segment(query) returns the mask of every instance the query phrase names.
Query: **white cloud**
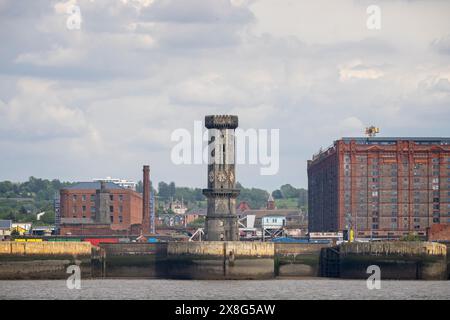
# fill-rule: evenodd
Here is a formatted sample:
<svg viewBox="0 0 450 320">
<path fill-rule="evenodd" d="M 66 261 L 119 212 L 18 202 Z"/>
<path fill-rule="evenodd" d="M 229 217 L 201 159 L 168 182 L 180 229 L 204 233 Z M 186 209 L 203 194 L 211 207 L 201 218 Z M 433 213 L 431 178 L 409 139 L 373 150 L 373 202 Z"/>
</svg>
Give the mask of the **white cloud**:
<svg viewBox="0 0 450 320">
<path fill-rule="evenodd" d="M 95 134 L 95 130 L 89 125 L 82 111 L 76 108 L 69 108 L 58 96 L 56 83 L 39 81 L 31 79 L 20 79 L 17 84 L 18 88 L 18 92 L 17 96 L 7 102 L 0 105 L 1 132 L 9 139 L 23 139 L 27 140 L 52 139 L 64 137 L 75 137 L 86 133 L 91 134 Z"/>
<path fill-rule="evenodd" d="M 384 73 L 379 69 L 366 66 L 359 61 L 355 61 L 348 64 L 344 65 L 339 68 L 339 75 L 341 81 L 346 81 L 352 79 L 377 79 L 383 77 Z"/>
<path fill-rule="evenodd" d="M 381 135 L 450 135 L 448 124 L 450 117 L 448 31 L 450 27 L 450 3 L 445 1 L 381 1 L 382 29 L 378 32 L 366 28 L 366 8 L 372 1 L 355 1 L 227 0 L 77 0 L 83 19 L 81 29 L 74 32 L 66 28 L 66 1 L 35 0 L 27 3 L 10 0 L 0 2 L 0 37 L 6 41 L 0 53 L 0 148 L 11 156 L 0 160 L 0 179 L 21 179 L 29 175 L 77 179 L 108 175 L 140 179 L 140 164 L 151 163 L 156 179 L 201 186 L 205 183 L 205 167 L 177 167 L 170 163 L 170 133 L 177 128 L 192 130 L 193 122 L 213 113 L 233 113 L 239 115 L 241 128 L 280 128 L 281 168 L 277 177 L 260 177 L 257 168 L 238 167 L 238 179 L 246 185 L 274 188 L 284 183 L 306 186 L 305 161 L 321 147 L 344 135 L 362 135 L 365 127 L 373 124 L 381 127 Z"/>
<path fill-rule="evenodd" d="M 362 121 L 356 117 L 350 117 L 340 121 L 338 128 L 339 128 L 339 132 L 341 136 L 360 136 L 363 131 L 364 127 L 364 125 Z"/>
<path fill-rule="evenodd" d="M 14 63 L 20 63 L 29 64 L 39 66 L 48 66 L 67 67 L 75 65 L 79 65 L 82 60 L 86 58 L 85 51 L 82 49 L 64 48 L 57 46 L 46 52 L 39 52 L 27 53 L 19 54 Z"/>
</svg>

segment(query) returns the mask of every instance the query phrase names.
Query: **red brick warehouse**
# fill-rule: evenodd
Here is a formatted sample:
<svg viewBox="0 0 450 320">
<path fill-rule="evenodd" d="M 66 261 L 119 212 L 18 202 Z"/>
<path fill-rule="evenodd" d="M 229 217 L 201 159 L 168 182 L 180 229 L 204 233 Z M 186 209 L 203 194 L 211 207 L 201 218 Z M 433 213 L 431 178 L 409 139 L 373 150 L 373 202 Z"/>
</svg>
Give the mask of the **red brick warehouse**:
<svg viewBox="0 0 450 320">
<path fill-rule="evenodd" d="M 309 221 L 309 232 L 340 231 L 352 227 L 358 236 L 389 237 L 399 237 L 412 232 L 424 236 L 428 228 L 436 224 L 450 224 L 450 138 L 392 138 L 370 137 L 368 138 L 344 138 L 334 142 L 333 146 L 318 154 L 308 161 Z"/>
<path fill-rule="evenodd" d="M 108 198 L 105 210 L 107 214 L 103 215 L 107 218 L 102 218 L 99 211 L 98 197 L 100 196 L 101 182 L 82 182 L 70 187 L 60 190 L 60 204 L 61 220 L 60 235 L 71 234 L 75 235 L 88 234 L 110 234 L 116 231 L 125 231 L 130 229 L 132 225 L 142 224 L 142 195 L 130 189 L 123 188 L 113 183 L 105 183 L 105 197 Z"/>
</svg>

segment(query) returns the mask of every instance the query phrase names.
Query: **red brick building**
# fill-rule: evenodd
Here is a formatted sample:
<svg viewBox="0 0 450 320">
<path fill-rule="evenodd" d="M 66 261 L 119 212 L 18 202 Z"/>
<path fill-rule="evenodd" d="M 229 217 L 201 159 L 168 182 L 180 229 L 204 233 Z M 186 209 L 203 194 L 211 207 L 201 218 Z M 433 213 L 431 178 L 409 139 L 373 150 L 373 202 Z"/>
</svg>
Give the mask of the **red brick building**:
<svg viewBox="0 0 450 320">
<path fill-rule="evenodd" d="M 450 224 L 433 224 L 427 231 L 427 240 L 430 241 L 434 241 L 450 243 Z"/>
<path fill-rule="evenodd" d="M 426 235 L 426 230 L 436 224 L 450 224 L 450 138 L 390 138 L 373 137 L 369 138 L 344 138 L 335 142 L 330 148 L 315 155 L 308 162 L 309 232 L 341 231 L 353 227 L 357 236 L 390 237 L 402 236 L 412 232 L 421 235 Z"/>
<path fill-rule="evenodd" d="M 59 228 L 61 235 L 100 235 L 136 233 L 132 226 L 140 226 L 143 221 L 143 202 L 142 195 L 132 190 L 121 187 L 116 184 L 108 182 L 103 184 L 103 190 L 101 182 L 82 182 L 70 187 L 60 190 L 60 210 L 61 220 Z"/>
</svg>

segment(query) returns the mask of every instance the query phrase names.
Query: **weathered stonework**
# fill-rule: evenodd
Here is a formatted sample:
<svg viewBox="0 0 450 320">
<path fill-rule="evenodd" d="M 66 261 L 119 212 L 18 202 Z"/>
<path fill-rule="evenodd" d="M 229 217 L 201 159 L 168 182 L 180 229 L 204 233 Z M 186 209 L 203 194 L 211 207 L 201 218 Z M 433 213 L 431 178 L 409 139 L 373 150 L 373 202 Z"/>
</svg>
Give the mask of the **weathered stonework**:
<svg viewBox="0 0 450 320">
<path fill-rule="evenodd" d="M 235 189 L 235 140 L 234 131 L 238 124 L 238 116 L 221 115 L 217 116 L 205 116 L 205 127 L 209 129 L 209 156 L 208 173 L 207 177 L 208 181 L 208 188 L 203 190 L 203 194 L 207 197 L 208 202 L 205 232 L 207 241 L 235 241 L 239 240 L 239 232 L 235 208 L 236 206 L 236 198 L 239 194 L 239 190 Z"/>
<path fill-rule="evenodd" d="M 110 208 L 110 195 L 108 190 L 107 190 L 104 182 L 101 182 L 101 188 L 98 190 L 96 190 L 96 209 L 95 222 L 100 223 L 107 224 L 111 223 L 109 210 Z"/>
</svg>

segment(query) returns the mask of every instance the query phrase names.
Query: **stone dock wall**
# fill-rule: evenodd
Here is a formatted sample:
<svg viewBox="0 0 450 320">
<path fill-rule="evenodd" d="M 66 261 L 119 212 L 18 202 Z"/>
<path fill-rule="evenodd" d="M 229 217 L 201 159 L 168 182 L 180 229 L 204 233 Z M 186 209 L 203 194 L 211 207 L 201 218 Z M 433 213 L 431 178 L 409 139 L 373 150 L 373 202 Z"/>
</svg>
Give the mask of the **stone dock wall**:
<svg viewBox="0 0 450 320">
<path fill-rule="evenodd" d="M 314 277 L 319 275 L 320 253 L 322 248 L 330 245 L 316 244 L 259 242 L 190 242 L 186 243 L 168 243 L 168 258 L 169 262 L 168 277 L 181 278 L 195 278 L 254 279 L 262 279 L 278 277 Z"/>
<path fill-rule="evenodd" d="M 7 256 L 7 255 L 18 256 L 32 256 L 36 255 L 47 256 L 58 256 L 62 255 L 83 256 L 91 256 L 92 247 L 89 242 L 15 242 L 9 241 L 7 242 L 0 242 L 0 255 Z"/>
<path fill-rule="evenodd" d="M 212 241 L 206 242 L 178 242 L 143 244 L 101 244 L 100 246 L 105 252 L 105 277 L 127 277 L 134 276 L 138 277 L 188 279 L 268 279 L 276 277 L 313 277 L 319 275 L 320 250 L 325 245 L 292 243 Z"/>
<path fill-rule="evenodd" d="M 448 242 L 446 243 L 447 249 L 447 279 L 450 280 L 450 242 Z"/>
<path fill-rule="evenodd" d="M 339 253 L 339 269 L 338 273 L 341 278 L 358 279 L 364 279 L 368 277 L 367 268 L 372 265 L 377 265 L 380 269 L 382 279 L 394 279 L 398 280 L 405 279 L 443 280 L 448 278 L 447 269 L 447 247 L 443 244 L 427 242 L 399 242 L 346 243 L 341 245 L 336 249 Z"/>
<path fill-rule="evenodd" d="M 424 242 L 396 242 L 346 243 L 335 247 L 325 244 L 255 242 L 215 242 L 130 243 L 102 244 L 97 248 L 86 242 L 40 242 L 36 243 L 0 242 L 0 279 L 44 279 L 67 278 L 66 269 L 69 265 L 78 264 L 81 268 L 83 277 L 123 277 L 181 279 L 269 279 L 277 277 L 333 277 L 365 279 L 369 276 L 366 272 L 368 265 L 379 265 L 383 279 L 448 279 L 447 256 L 448 248 L 443 244 Z"/>
<path fill-rule="evenodd" d="M 275 271 L 274 257 L 275 255 L 274 243 L 264 242 L 212 241 L 206 242 L 174 242 L 168 243 L 167 252 L 167 259 L 165 262 L 165 277 L 179 279 L 269 279 L 274 277 Z"/>
<path fill-rule="evenodd" d="M 102 262 L 101 276 L 107 278 L 127 278 L 131 277 L 140 278 L 165 278 L 166 271 L 165 266 L 165 262 L 167 258 L 167 243 L 116 243 L 112 244 L 107 243 L 99 245 L 104 253 L 104 258 Z"/>
<path fill-rule="evenodd" d="M 447 256 L 447 248 L 444 244 L 429 242 L 406 242 L 398 241 L 396 242 L 381 242 L 359 243 L 344 243 L 339 246 L 340 253 L 344 255 L 346 254 L 379 255 L 396 255 L 400 256 L 405 255 L 420 255 L 443 256 Z"/>
<path fill-rule="evenodd" d="M 70 265 L 79 265 L 82 277 L 87 278 L 93 276 L 94 259 L 100 256 L 99 248 L 93 247 L 89 242 L 0 242 L 0 280 L 13 279 L 65 279 L 70 275 L 65 272 Z"/>
<path fill-rule="evenodd" d="M 167 250 L 168 255 L 191 255 L 214 256 L 220 256 L 233 254 L 236 257 L 274 257 L 275 251 L 275 244 L 271 242 L 255 242 L 211 241 L 205 241 L 203 242 L 169 242 Z"/>
<path fill-rule="evenodd" d="M 133 256 L 154 255 L 159 254 L 166 255 L 167 251 L 167 243 L 105 243 L 99 245 L 101 249 L 103 249 L 109 257 L 129 256 Z"/>
<path fill-rule="evenodd" d="M 312 244 L 290 243 L 275 243 L 275 275 L 279 277 L 316 277 L 320 276 L 320 265 L 321 249 L 332 246 L 328 244 Z"/>
</svg>

